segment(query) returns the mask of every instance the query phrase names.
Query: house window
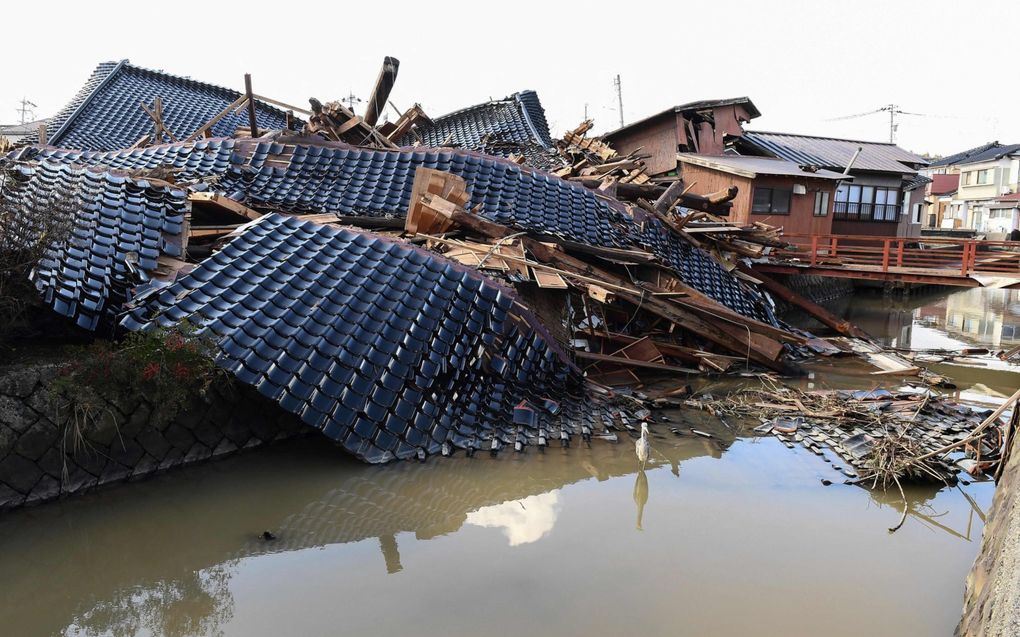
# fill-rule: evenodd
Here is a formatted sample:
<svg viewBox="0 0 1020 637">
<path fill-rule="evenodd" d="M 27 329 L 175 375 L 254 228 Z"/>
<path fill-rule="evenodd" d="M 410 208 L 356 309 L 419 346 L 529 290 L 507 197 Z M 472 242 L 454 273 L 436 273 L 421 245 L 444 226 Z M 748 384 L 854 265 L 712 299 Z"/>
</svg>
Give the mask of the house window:
<svg viewBox="0 0 1020 637">
<path fill-rule="evenodd" d="M 985 185 L 993 183 L 993 174 L 994 170 L 990 168 L 978 171 L 977 172 L 977 179 L 976 183 L 979 185 Z"/>
<path fill-rule="evenodd" d="M 913 224 L 922 224 L 923 212 L 924 204 L 920 203 L 915 203 L 914 205 Z"/>
<path fill-rule="evenodd" d="M 752 213 L 761 214 L 788 215 L 790 211 L 791 190 L 784 189 L 755 187 L 753 196 L 752 209 Z"/>
<path fill-rule="evenodd" d="M 973 171 L 970 171 L 963 173 L 963 185 L 971 185 L 973 177 Z"/>
<path fill-rule="evenodd" d="M 814 216 L 825 216 L 828 214 L 829 206 L 829 193 L 824 191 L 819 191 L 815 193 L 814 202 L 814 210 L 813 212 Z"/>
<path fill-rule="evenodd" d="M 854 185 L 841 185 L 836 192 L 834 207 L 834 219 L 858 221 L 873 221 L 896 222 L 899 209 L 900 191 L 896 189 L 879 187 Z"/>
</svg>

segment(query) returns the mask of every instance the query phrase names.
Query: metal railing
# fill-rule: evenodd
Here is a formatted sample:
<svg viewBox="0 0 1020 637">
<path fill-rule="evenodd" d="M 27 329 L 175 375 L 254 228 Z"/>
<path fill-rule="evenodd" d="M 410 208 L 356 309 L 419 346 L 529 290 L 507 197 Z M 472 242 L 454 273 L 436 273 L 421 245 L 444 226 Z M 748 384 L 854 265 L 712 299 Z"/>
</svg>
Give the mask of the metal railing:
<svg viewBox="0 0 1020 637">
<path fill-rule="evenodd" d="M 863 266 L 863 268 L 885 272 L 893 272 L 897 269 L 927 270 L 933 273 L 966 276 L 974 274 L 997 275 L 1020 277 L 1020 242 L 921 237 L 917 238 L 883 237 L 855 235 L 817 235 L 786 233 L 783 238 L 796 246 L 796 249 L 777 250 L 772 255 L 779 260 L 794 260 L 817 267 Z"/>
</svg>

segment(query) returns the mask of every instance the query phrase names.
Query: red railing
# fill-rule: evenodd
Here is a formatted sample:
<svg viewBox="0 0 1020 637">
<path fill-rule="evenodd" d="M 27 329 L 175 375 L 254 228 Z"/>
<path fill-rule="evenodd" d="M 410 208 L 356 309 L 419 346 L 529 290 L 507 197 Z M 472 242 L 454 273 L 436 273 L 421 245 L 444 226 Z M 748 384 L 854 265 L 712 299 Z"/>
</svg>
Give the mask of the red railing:
<svg viewBox="0 0 1020 637">
<path fill-rule="evenodd" d="M 903 268 L 964 276 L 975 274 L 1014 276 L 1020 277 L 1020 242 L 921 237 L 917 238 L 882 237 L 858 235 L 815 235 L 786 233 L 782 237 L 797 248 L 774 251 L 773 256 L 778 261 L 796 261 L 817 267 L 863 266 L 867 269 L 888 272 Z"/>
</svg>

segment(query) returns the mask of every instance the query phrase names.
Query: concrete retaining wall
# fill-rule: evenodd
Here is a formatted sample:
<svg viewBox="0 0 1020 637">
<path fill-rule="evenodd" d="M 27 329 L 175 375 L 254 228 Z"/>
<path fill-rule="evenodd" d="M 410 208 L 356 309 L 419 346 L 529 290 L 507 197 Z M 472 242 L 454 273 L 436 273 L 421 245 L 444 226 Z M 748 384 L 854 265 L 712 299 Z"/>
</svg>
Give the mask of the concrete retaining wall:
<svg viewBox="0 0 1020 637">
<path fill-rule="evenodd" d="M 956 634 L 968 637 L 1012 637 L 1020 634 L 1020 446 L 1014 442 L 1012 452 L 998 484 L 983 532 L 980 552 L 967 578 L 963 615 Z"/>
<path fill-rule="evenodd" d="M 82 419 L 73 417 L 59 399 L 55 399 L 50 389 L 58 368 L 52 365 L 30 365 L 0 369 L 0 510 L 41 502 L 114 482 L 144 477 L 160 471 L 306 433 L 311 430 L 295 417 L 284 412 L 250 388 L 235 386 L 224 380 L 211 387 L 207 397 L 195 399 L 172 420 L 161 414 L 159 407 L 140 395 L 128 399 L 104 397 L 96 412 L 101 415 L 81 430 Z"/>
</svg>

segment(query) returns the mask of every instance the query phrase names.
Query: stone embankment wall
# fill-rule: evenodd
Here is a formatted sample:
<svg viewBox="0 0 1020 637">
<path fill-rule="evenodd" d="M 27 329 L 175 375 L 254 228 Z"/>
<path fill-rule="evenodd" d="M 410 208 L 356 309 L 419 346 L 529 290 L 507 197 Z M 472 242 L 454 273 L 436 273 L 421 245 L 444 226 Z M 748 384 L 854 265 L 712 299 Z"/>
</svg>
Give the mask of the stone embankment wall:
<svg viewBox="0 0 1020 637">
<path fill-rule="evenodd" d="M 854 283 L 849 279 L 836 278 L 811 275 L 790 275 L 785 277 L 778 277 L 781 283 L 802 296 L 816 303 L 822 303 L 840 298 L 852 296 L 854 292 Z"/>
<path fill-rule="evenodd" d="M 998 484 L 983 532 L 980 552 L 967 578 L 963 615 L 956 634 L 966 637 L 1012 637 L 1020 634 L 1020 450 L 1016 443 Z"/>
<path fill-rule="evenodd" d="M 76 415 L 51 391 L 58 367 L 42 364 L 0 368 L 0 510 L 45 501 L 105 484 L 144 477 L 168 469 L 306 433 L 311 429 L 248 387 L 239 387 L 224 380 L 213 384 L 205 397 L 196 397 L 172 419 L 161 414 L 159 406 L 139 395 L 128 399 L 102 397 L 89 419 Z"/>
</svg>

